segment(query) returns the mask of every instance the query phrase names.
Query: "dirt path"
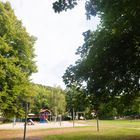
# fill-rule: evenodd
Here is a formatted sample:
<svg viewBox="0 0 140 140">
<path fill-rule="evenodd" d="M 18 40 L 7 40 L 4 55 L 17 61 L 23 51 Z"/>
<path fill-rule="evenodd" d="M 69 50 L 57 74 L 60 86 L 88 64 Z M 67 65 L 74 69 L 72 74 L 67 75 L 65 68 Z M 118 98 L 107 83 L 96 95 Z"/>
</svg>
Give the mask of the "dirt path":
<svg viewBox="0 0 140 140">
<path fill-rule="evenodd" d="M 41 140 L 43 136 L 47 135 L 56 134 L 61 134 L 65 133 L 76 132 L 80 131 L 81 132 L 86 130 L 87 131 L 91 131 L 91 128 L 85 128 L 87 129 L 80 127 L 82 128 L 78 127 L 76 128 L 60 128 L 62 129 L 58 128 L 48 129 L 40 130 L 42 129 L 36 130 L 28 130 L 27 133 L 27 140 Z M 0 139 L 3 140 L 22 140 L 23 138 L 23 131 L 19 130 L 4 130 L 0 131 Z"/>
<path fill-rule="evenodd" d="M 32 129 L 41 129 L 54 128 L 58 128 L 69 127 L 73 127 L 73 123 L 74 122 L 67 121 L 63 121 L 60 123 L 61 122 L 56 122 L 42 123 L 35 123 L 35 125 L 27 125 L 27 129 L 31 130 Z M 11 123 L 7 123 L 9 124 L 1 124 L 0 126 L 0 130 L 8 130 L 6 129 L 11 130 L 9 129 L 14 130 L 19 129 L 23 130 L 24 128 L 24 123 L 17 123 L 14 125 Z M 80 121 L 75 123 L 74 124 L 76 126 L 89 126 L 89 124 L 84 123 L 84 124 Z"/>
<path fill-rule="evenodd" d="M 79 127 L 77 127 L 73 128 L 73 126 L 72 122 L 62 122 L 61 127 L 59 121 L 58 123 L 40 124 L 36 124 L 33 126 L 27 126 L 27 140 L 42 140 L 42 137 L 46 135 L 54 134 L 58 134 L 74 132 L 81 131 L 85 131 L 85 128 Z M 23 131 L 24 125 L 23 123 L 20 123 L 16 124 L 13 128 L 13 125 L 11 124 L 0 125 L 0 140 L 22 140 L 23 138 Z M 79 123 L 75 123 L 75 126 L 86 126 L 84 125 Z M 91 130 L 91 128 L 86 128 L 87 130 Z"/>
</svg>

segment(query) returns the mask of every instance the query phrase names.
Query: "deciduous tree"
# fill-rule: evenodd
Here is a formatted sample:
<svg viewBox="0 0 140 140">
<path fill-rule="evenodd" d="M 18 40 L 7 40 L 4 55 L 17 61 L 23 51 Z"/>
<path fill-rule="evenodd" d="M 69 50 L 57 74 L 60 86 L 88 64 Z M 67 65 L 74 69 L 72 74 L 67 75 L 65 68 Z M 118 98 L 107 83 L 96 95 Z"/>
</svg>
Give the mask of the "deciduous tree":
<svg viewBox="0 0 140 140">
<path fill-rule="evenodd" d="M 136 96 L 139 96 L 140 82 L 140 31 L 138 30 L 140 27 L 139 20 L 140 12 L 139 14 L 140 6 L 140 1 L 138 0 L 133 1 L 129 0 L 118 0 L 120 1 L 112 0 L 107 0 L 109 1 L 104 0 L 100 1 L 96 0 L 90 0 L 86 2 L 86 9 L 89 16 L 93 15 L 97 15 L 101 18 L 101 22 L 96 31 L 92 32 L 85 32 L 85 42 L 83 46 L 79 48 L 77 53 L 81 55 L 81 60 L 77 61 L 75 66 L 72 66 L 68 68 L 64 77 L 64 81 L 69 81 L 73 82 L 75 77 L 75 81 L 86 81 L 87 85 L 88 92 L 93 95 L 93 101 L 97 100 L 96 104 L 103 100 L 103 101 L 114 96 L 119 95 L 127 100 L 131 102 Z M 69 74 L 72 74 L 73 78 L 70 78 Z M 61 3 L 68 3 L 65 1 L 61 1 Z M 70 0 L 69 2 L 74 2 L 74 0 Z M 65 5 L 67 8 L 69 6 Z"/>
<path fill-rule="evenodd" d="M 4 3 L 0 2 L 0 110 L 3 114 L 4 115 L 9 117 L 16 116 L 20 116 L 23 112 L 22 108 L 23 97 L 26 97 L 27 93 L 29 95 L 27 88 L 30 84 L 29 76 L 34 72 L 36 72 L 36 68 L 35 63 L 33 60 L 34 56 L 35 57 L 33 48 L 35 41 L 35 37 L 29 35 L 26 30 L 23 26 L 21 21 L 17 19 L 9 3 L 8 2 Z"/>
</svg>

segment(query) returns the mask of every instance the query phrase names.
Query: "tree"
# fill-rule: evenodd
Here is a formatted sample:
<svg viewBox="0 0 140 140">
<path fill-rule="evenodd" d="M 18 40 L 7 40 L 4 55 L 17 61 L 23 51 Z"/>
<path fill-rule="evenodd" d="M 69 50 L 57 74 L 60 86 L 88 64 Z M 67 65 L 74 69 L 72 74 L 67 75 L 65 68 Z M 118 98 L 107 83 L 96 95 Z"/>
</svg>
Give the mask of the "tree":
<svg viewBox="0 0 140 140">
<path fill-rule="evenodd" d="M 127 106 L 134 103 L 132 102 L 138 97 L 140 97 L 140 91 L 139 93 L 140 85 L 140 31 L 138 30 L 140 27 L 139 20 L 140 12 L 139 14 L 140 6 L 140 1 L 138 0 L 133 1 L 129 0 L 93 0 L 87 0 L 85 5 L 87 17 L 89 20 L 92 15 L 97 15 L 101 18 L 101 22 L 96 31 L 88 31 L 84 34 L 85 38 L 85 42 L 82 47 L 79 48 L 77 52 L 81 57 L 81 59 L 77 61 L 75 65 L 68 67 L 63 77 L 64 81 L 66 85 L 70 85 L 74 82 L 80 85 L 85 81 L 87 86 L 86 88 L 88 93 L 98 120 L 98 117 L 100 109 L 100 105 L 109 102 L 114 99 L 118 96 L 123 99 L 123 105 Z M 60 12 L 64 10 L 70 9 L 68 5 L 79 0 L 60 0 L 56 2 L 55 1 L 54 6 L 55 12 Z"/>
<path fill-rule="evenodd" d="M 66 11 L 67 9 L 71 9 L 75 7 L 76 4 L 77 6 L 77 0 L 59 0 L 53 3 L 53 7 L 56 13 L 57 12 L 59 13 L 64 10 Z"/>
<path fill-rule="evenodd" d="M 24 101 L 23 97 L 26 97 L 30 95 L 29 92 L 28 87 L 30 87 L 30 83 L 29 76 L 34 72 L 36 72 L 36 68 L 35 63 L 33 60 L 34 56 L 35 57 L 33 48 L 36 38 L 32 36 L 29 35 L 26 30 L 22 25 L 21 21 L 18 20 L 15 15 L 13 10 L 12 10 L 10 5 L 8 2 L 4 3 L 0 2 L 0 55 L 0 101 L 1 107 L 0 105 L 0 110 L 3 114 L 4 115 L 8 117 L 17 116 L 21 116 L 23 112 L 22 108 L 21 108 Z"/>
<path fill-rule="evenodd" d="M 40 110 L 40 109 L 45 108 L 50 109 L 53 114 L 57 116 L 59 114 L 64 114 L 66 106 L 65 93 L 60 87 L 52 87 L 46 86 L 35 84 L 34 84 L 36 91 L 37 94 L 33 97 L 34 101 L 32 108 L 31 106 L 32 113 L 33 112 L 38 114 Z"/>
<path fill-rule="evenodd" d="M 119 95 L 126 100 L 131 104 L 131 101 L 135 99 L 135 97 L 139 96 L 140 82 L 140 66 L 139 68 L 140 62 L 140 31 L 138 30 L 140 26 L 139 24 L 139 18 L 140 14 L 139 12 L 140 8 L 140 4 L 139 0 L 132 1 L 130 0 L 118 0 L 120 1 L 112 0 L 114 1 L 108 0 L 109 1 L 104 0 L 100 1 L 96 0 L 88 0 L 85 5 L 87 12 L 88 17 L 92 15 L 97 15 L 101 18 L 101 22 L 96 31 L 92 32 L 85 32 L 85 42 L 83 46 L 79 48 L 77 53 L 81 55 L 81 60 L 77 61 L 75 66 L 71 66 L 71 69 L 68 68 L 64 76 L 65 77 L 64 81 L 68 80 L 70 84 L 70 82 L 77 81 L 84 81 L 87 83 L 87 87 L 88 91 L 91 96 L 94 106 L 98 111 L 99 102 L 106 102 L 114 97 Z M 73 73 L 73 78 L 69 78 L 72 77 L 68 75 Z M 64 3 L 67 1 L 62 1 L 60 2 Z M 71 79 L 74 81 L 69 81 Z"/>
<path fill-rule="evenodd" d="M 50 105 L 48 105 L 51 110 L 52 111 L 55 116 L 56 114 L 56 116 L 60 114 L 64 114 L 66 107 L 65 92 L 59 87 L 55 87 L 51 88 L 51 89 L 49 93 L 47 99 L 48 97 L 48 104 Z"/>
<path fill-rule="evenodd" d="M 81 92 L 84 92 L 79 90 L 81 89 L 78 89 L 75 85 L 71 85 L 71 87 L 66 88 L 66 95 L 67 109 L 68 112 L 72 112 L 70 113 L 73 114 L 73 109 L 75 113 L 79 111 L 84 111 L 87 105 L 87 101 L 86 103 L 87 100 L 86 95 Z M 73 116 L 72 114 L 71 116 Z"/>
<path fill-rule="evenodd" d="M 131 118 L 131 119 L 135 118 L 139 118 L 140 116 L 140 97 L 138 97 L 134 99 L 131 104 L 127 104 L 127 107 L 126 104 L 127 100 L 124 99 L 126 98 L 118 98 L 116 101 L 116 107 L 118 114 L 118 116 Z"/>
<path fill-rule="evenodd" d="M 36 113 L 34 114 L 38 114 L 39 113 L 41 109 L 46 108 L 48 109 L 48 98 L 47 98 L 49 93 L 51 89 L 51 87 L 41 85 L 37 84 L 33 84 L 34 87 L 36 92 L 35 96 L 33 98 L 33 102 L 31 106 L 31 112 Z"/>
</svg>

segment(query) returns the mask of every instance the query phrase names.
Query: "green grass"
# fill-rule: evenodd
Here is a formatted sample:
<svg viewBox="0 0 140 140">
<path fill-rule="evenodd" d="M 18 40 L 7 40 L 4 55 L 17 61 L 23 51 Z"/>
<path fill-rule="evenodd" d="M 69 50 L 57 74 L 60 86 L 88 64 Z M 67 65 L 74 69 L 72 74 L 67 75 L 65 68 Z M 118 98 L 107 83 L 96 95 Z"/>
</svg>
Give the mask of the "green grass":
<svg viewBox="0 0 140 140">
<path fill-rule="evenodd" d="M 65 134 L 50 135 L 45 137 L 44 140 L 140 140 L 140 136 L 139 131 L 135 131 L 121 130 L 117 131 L 119 130 L 107 131 L 107 130 L 103 132 L 98 132 L 100 133 L 93 131 L 78 132 Z"/>
<path fill-rule="evenodd" d="M 68 130 L 66 127 L 65 133 L 57 134 L 53 134 L 46 136 L 45 136 L 43 140 L 140 140 L 140 129 L 137 128 L 140 128 L 140 121 L 133 121 L 119 120 L 115 121 L 109 120 L 111 121 L 100 121 L 100 132 L 97 132 L 96 129 L 96 121 L 83 121 L 79 123 L 85 123 L 93 125 L 94 126 L 85 127 L 81 127 L 83 128 L 78 130 L 77 132 L 78 128 L 75 128 L 76 131 L 74 132 L 70 132 L 66 130 Z"/>
<path fill-rule="evenodd" d="M 77 121 L 77 123 L 87 124 L 91 126 L 78 127 L 60 128 L 39 129 L 32 130 L 28 130 L 27 133 L 29 139 L 52 140 L 140 140 L 140 121 L 130 120 L 114 120 L 116 121 L 111 120 L 103 121 L 99 121 L 100 127 L 100 132 L 97 132 L 96 129 L 96 121 L 94 120 L 91 120 L 87 121 Z M 0 130 L 0 139 L 2 140 L 6 139 L 15 140 L 22 139 L 23 135 L 23 130 L 16 130 L 12 129 L 14 130 Z"/>
</svg>

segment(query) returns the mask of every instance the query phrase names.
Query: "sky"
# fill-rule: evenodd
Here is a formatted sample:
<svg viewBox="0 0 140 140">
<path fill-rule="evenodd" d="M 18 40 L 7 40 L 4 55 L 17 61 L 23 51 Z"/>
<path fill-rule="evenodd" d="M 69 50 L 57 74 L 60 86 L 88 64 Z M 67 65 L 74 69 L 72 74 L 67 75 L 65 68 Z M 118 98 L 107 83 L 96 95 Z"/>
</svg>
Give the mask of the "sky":
<svg viewBox="0 0 140 140">
<path fill-rule="evenodd" d="M 91 20 L 86 20 L 84 5 L 84 0 L 79 2 L 78 6 L 72 10 L 68 10 L 67 12 L 63 12 L 59 14 L 55 13 L 52 8 L 52 3 L 56 0 L 8 0 L 11 4 L 12 8 L 13 8 L 18 19 L 22 21 L 23 25 L 27 30 L 28 33 L 38 38 L 34 46 L 35 50 L 36 57 L 35 59 L 38 70 L 38 72 L 34 74 L 30 77 L 34 83 L 50 86 L 61 86 L 63 89 L 65 86 L 63 82 L 62 77 L 66 69 L 69 65 L 74 63 L 79 57 L 75 55 L 76 49 L 84 43 L 82 33 L 89 29 L 95 30 L 97 25 L 99 24 L 99 18 L 96 17 Z"/>
</svg>

